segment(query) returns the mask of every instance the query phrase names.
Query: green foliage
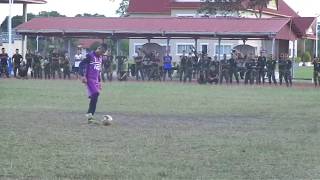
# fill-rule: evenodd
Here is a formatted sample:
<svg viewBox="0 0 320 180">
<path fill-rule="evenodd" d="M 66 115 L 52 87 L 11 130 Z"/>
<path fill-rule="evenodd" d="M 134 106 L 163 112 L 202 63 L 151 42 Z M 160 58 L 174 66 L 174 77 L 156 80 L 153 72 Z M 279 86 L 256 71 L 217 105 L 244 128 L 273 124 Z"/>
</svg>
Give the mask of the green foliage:
<svg viewBox="0 0 320 180">
<path fill-rule="evenodd" d="M 247 6 L 247 8 L 254 9 L 252 10 L 256 10 L 259 12 L 257 13 L 256 14 L 257 18 L 261 18 L 262 16 L 262 12 L 264 8 L 267 8 L 268 2 L 269 4 L 270 0 L 250 0 Z"/>
<path fill-rule="evenodd" d="M 199 13 L 203 13 L 206 15 L 211 15 L 222 14 L 223 16 L 234 15 L 235 13 L 239 15 L 240 13 L 238 12 L 248 9 L 253 9 L 258 11 L 259 12 L 255 15 L 260 18 L 262 17 L 262 12 L 263 8 L 267 7 L 268 4 L 270 0 L 234 0 L 230 1 L 220 0 L 201 0 L 203 1 L 202 5 L 198 11 Z"/>
<path fill-rule="evenodd" d="M 123 17 L 124 16 L 128 15 L 127 14 L 127 12 L 129 4 L 129 0 L 122 0 L 122 1 L 119 6 L 119 7 L 116 12 L 118 14 Z"/>
<path fill-rule="evenodd" d="M 201 6 L 198 10 L 198 13 L 202 13 L 206 15 L 215 15 L 220 14 L 224 16 L 232 15 L 235 13 L 239 14 L 239 10 L 243 10 L 242 0 L 238 0 L 230 1 L 226 2 L 225 0 L 202 0 L 203 2 Z"/>
<path fill-rule="evenodd" d="M 302 61 L 305 62 L 310 62 L 311 60 L 311 56 L 310 51 L 309 53 L 308 51 L 304 53 L 302 57 Z"/>
<path fill-rule="evenodd" d="M 298 57 L 295 58 L 295 62 L 298 63 L 302 61 L 302 58 L 298 56 Z"/>
<path fill-rule="evenodd" d="M 48 12 L 46 11 L 42 11 L 37 14 L 39 15 L 37 15 L 30 13 L 27 14 L 27 19 L 28 21 L 32 19 L 32 18 L 39 17 L 65 17 L 65 15 L 62 15 L 60 14 L 56 11 L 52 11 Z M 14 28 L 23 23 L 24 23 L 24 17 L 19 15 L 12 17 L 12 27 Z M 1 30 L 4 32 L 6 32 L 8 27 L 8 15 L 2 23 L 1 26 Z"/>
<path fill-rule="evenodd" d="M 85 13 L 83 14 L 78 14 L 74 17 L 105 17 L 105 15 L 101 15 L 96 13 L 94 14 Z"/>
</svg>

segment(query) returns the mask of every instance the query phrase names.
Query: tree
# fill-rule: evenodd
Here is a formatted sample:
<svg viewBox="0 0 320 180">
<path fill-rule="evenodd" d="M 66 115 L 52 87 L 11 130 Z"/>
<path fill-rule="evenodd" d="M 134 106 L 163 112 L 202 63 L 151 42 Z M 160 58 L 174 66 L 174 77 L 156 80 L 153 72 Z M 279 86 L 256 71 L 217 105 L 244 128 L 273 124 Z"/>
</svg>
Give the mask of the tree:
<svg viewBox="0 0 320 180">
<path fill-rule="evenodd" d="M 224 16 L 232 15 L 235 13 L 240 14 L 239 12 L 244 10 L 251 9 L 257 11 L 255 14 L 257 18 L 261 18 L 262 16 L 263 9 L 266 8 L 271 0 L 202 0 L 203 2 L 202 6 L 201 7 L 198 11 L 199 13 L 203 13 L 206 15 L 215 15 L 219 13 L 220 13 Z M 273 0 L 277 5 L 278 1 L 279 0 Z"/>
<path fill-rule="evenodd" d="M 127 14 L 127 12 L 129 4 L 129 0 L 122 0 L 122 2 L 121 2 L 119 7 L 116 12 L 118 14 L 123 17 L 124 16 L 128 15 Z"/>
<path fill-rule="evenodd" d="M 78 14 L 74 17 L 104 17 L 106 16 L 102 15 L 96 13 L 94 14 L 85 13 L 83 14 Z"/>
<path fill-rule="evenodd" d="M 244 0 L 233 0 L 229 1 L 223 0 L 201 0 L 203 1 L 202 5 L 198 11 L 198 13 L 203 13 L 206 15 L 212 15 L 221 14 L 224 16 L 232 15 L 235 13 L 239 14 L 240 11 L 244 9 L 243 2 Z"/>
<path fill-rule="evenodd" d="M 268 5 L 271 0 L 250 0 L 247 5 L 248 8 L 258 11 L 255 14 L 257 18 L 262 18 L 262 13 L 264 8 L 267 8 Z"/>
<path fill-rule="evenodd" d="M 32 18 L 39 17 L 65 17 L 65 15 L 62 15 L 56 11 L 46 12 L 48 11 L 42 11 L 37 15 L 30 13 L 27 14 L 27 19 L 28 21 L 32 19 Z M 23 23 L 24 23 L 24 17 L 22 16 L 17 15 L 12 17 L 12 27 L 14 28 Z M 2 32 L 6 32 L 8 28 L 8 15 L 2 23 L 1 26 L 1 30 Z"/>
</svg>

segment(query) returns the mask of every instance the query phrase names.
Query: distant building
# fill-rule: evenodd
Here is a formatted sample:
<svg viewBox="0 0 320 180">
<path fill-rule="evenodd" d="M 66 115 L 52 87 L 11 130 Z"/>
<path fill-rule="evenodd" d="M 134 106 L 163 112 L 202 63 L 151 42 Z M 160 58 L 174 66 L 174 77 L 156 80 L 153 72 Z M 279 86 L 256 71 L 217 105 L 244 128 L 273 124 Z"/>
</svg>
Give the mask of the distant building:
<svg viewBox="0 0 320 180">
<path fill-rule="evenodd" d="M 170 17 L 193 18 L 195 17 L 200 18 L 204 15 L 197 12 L 201 5 L 200 0 L 130 0 L 128 11 L 129 17 Z M 301 23 L 303 27 L 301 30 L 308 29 L 308 32 L 300 32 L 306 34 L 314 34 L 315 31 L 312 26 L 314 18 L 310 18 L 308 22 L 301 22 L 301 20 L 293 21 L 293 19 L 300 17 L 295 11 L 286 4 L 284 0 L 271 0 L 267 8 L 263 9 L 262 18 L 292 18 L 292 22 L 298 22 L 294 25 L 301 27 Z M 196 45 L 194 39 L 174 39 L 170 41 L 170 50 L 171 54 L 174 58 L 174 61 L 178 61 L 183 50 L 189 52 L 191 47 Z M 199 39 L 197 43 L 197 50 L 203 52 L 208 53 L 209 56 L 217 55 L 219 51 L 218 40 L 214 39 Z M 289 53 L 290 57 L 295 53 L 296 56 L 297 44 L 292 41 L 277 39 L 276 42 L 276 47 L 275 54 L 278 55 L 284 52 Z M 272 45 L 272 40 L 249 40 L 245 43 L 255 48 L 257 54 L 262 51 L 262 52 L 271 53 Z M 222 40 L 220 48 L 220 55 L 226 54 L 229 56 L 232 49 L 239 44 L 243 44 L 243 40 Z M 145 39 L 131 39 L 129 43 L 129 56 L 133 57 L 136 53 L 136 50 L 149 41 Z M 236 17 L 256 18 L 255 10 L 248 10 L 232 15 Z M 166 40 L 156 39 L 149 40 L 162 46 L 166 46 Z M 213 17 L 222 17 L 219 13 Z M 292 47 L 294 43 L 296 47 Z"/>
</svg>

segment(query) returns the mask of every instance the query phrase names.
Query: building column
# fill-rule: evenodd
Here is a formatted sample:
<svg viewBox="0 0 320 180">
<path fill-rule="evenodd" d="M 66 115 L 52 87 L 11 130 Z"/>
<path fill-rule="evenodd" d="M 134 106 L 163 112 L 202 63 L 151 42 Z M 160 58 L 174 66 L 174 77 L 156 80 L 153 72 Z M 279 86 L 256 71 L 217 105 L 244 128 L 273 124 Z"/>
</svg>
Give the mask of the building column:
<svg viewBox="0 0 320 180">
<path fill-rule="evenodd" d="M 27 37 L 28 36 L 24 35 L 22 37 L 22 46 L 21 50 L 22 48 L 21 52 L 23 57 L 25 57 L 26 52 L 27 48 Z M 27 22 L 27 4 L 25 3 L 23 3 L 23 12 L 24 22 Z"/>
<path fill-rule="evenodd" d="M 296 40 L 293 40 L 293 47 L 292 52 L 293 50 L 292 55 L 292 63 L 293 61 L 292 65 L 293 63 L 292 70 L 292 79 L 296 78 L 294 76 L 295 72 L 294 74 L 295 68 L 295 64 L 296 50 Z"/>
<path fill-rule="evenodd" d="M 275 46 L 276 42 L 275 44 L 276 41 L 274 36 L 272 39 L 272 57 L 276 58 L 275 53 Z"/>
<path fill-rule="evenodd" d="M 195 40 L 195 53 L 199 52 L 198 51 L 198 38 L 193 39 Z"/>
<path fill-rule="evenodd" d="M 119 40 L 117 39 L 115 39 L 116 49 L 116 56 L 119 56 Z"/>
<path fill-rule="evenodd" d="M 169 55 L 171 50 L 170 49 L 170 37 L 168 37 L 167 40 L 166 53 L 168 57 Z"/>
<path fill-rule="evenodd" d="M 222 60 L 221 59 L 220 57 L 221 51 L 221 38 L 219 38 L 218 41 L 218 61 Z"/>
</svg>

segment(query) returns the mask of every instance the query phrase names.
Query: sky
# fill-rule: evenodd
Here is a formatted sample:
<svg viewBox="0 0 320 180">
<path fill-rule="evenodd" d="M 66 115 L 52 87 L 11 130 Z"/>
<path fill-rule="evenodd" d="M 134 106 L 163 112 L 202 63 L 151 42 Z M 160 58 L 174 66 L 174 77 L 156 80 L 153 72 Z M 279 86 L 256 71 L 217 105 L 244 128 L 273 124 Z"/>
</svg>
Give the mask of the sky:
<svg viewBox="0 0 320 180">
<path fill-rule="evenodd" d="M 115 12 L 119 6 L 121 0 L 47 0 L 48 4 L 36 5 L 28 5 L 28 13 L 32 13 L 37 14 L 41 11 L 57 11 L 61 14 L 72 17 L 78 14 L 88 13 L 93 14 L 97 13 L 102 14 L 108 17 L 114 17 L 118 15 Z M 316 16 L 316 14 L 320 15 L 320 0 L 285 0 L 295 11 L 299 12 L 299 16 Z M 2 22 L 6 16 L 9 12 L 8 4 L 0 4 L 0 21 Z M 12 12 L 13 16 L 16 15 L 22 15 L 22 5 L 13 5 Z"/>
</svg>

